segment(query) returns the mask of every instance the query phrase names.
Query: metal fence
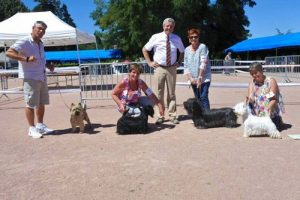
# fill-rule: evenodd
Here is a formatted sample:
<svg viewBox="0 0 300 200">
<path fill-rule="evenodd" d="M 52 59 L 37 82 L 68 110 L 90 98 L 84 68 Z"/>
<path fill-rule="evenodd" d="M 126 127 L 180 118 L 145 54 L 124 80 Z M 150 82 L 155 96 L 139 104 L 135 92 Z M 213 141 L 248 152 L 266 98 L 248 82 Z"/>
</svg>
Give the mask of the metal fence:
<svg viewBox="0 0 300 200">
<path fill-rule="evenodd" d="M 300 77 L 300 55 L 291 55 L 289 56 L 284 56 L 266 57 L 265 60 L 265 65 L 264 65 L 266 73 L 267 73 L 272 76 L 280 77 L 286 82 L 292 82 L 299 81 Z"/>
<path fill-rule="evenodd" d="M 92 100 L 98 100 L 111 99 L 111 91 L 115 85 L 128 76 L 129 65 L 133 63 L 141 64 L 144 72 L 139 76 L 147 83 L 148 87 L 152 87 L 154 80 L 153 76 L 154 72 L 153 68 L 149 67 L 146 62 L 131 62 L 129 63 L 98 63 L 82 64 L 80 65 L 79 80 L 80 89 L 81 89 L 80 95 L 81 101 Z M 248 72 L 249 64 L 255 62 L 259 62 L 263 64 L 264 70 L 266 75 L 274 77 L 280 77 L 283 79 L 278 82 L 284 81 L 285 82 L 293 82 L 300 83 L 300 56 L 296 56 L 265 57 L 265 60 L 253 61 L 247 61 L 233 60 L 229 61 L 219 60 L 212 60 L 210 61 L 212 72 L 213 74 L 236 75 L 240 72 Z M 177 69 L 177 73 L 184 73 L 184 67 L 182 66 Z"/>
<path fill-rule="evenodd" d="M 103 63 L 81 64 L 80 69 L 79 80 L 81 91 L 80 95 L 81 101 L 107 99 L 111 99 L 111 91 L 117 83 L 118 83 L 123 79 L 128 76 L 128 70 L 130 64 L 135 63 L 133 62 L 129 63 Z M 139 77 L 146 82 L 149 87 L 152 87 L 153 73 L 154 73 L 153 69 L 149 67 L 146 63 L 135 62 L 142 65 L 143 72 Z"/>
</svg>

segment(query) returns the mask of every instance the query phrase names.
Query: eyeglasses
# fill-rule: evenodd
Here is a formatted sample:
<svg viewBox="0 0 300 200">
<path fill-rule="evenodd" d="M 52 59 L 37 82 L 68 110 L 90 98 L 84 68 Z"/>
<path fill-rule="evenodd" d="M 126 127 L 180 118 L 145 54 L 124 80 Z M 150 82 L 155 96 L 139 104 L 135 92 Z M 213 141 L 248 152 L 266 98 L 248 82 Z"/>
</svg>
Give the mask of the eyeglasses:
<svg viewBox="0 0 300 200">
<path fill-rule="evenodd" d="M 189 39 L 198 39 L 200 37 L 198 36 L 189 36 Z"/>
</svg>

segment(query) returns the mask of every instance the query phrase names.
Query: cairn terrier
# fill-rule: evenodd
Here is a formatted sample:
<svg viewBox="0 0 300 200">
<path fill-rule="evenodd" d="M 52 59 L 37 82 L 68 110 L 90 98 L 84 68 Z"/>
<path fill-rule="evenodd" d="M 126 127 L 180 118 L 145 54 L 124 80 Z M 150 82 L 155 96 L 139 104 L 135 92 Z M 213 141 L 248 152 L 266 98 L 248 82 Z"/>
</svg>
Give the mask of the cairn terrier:
<svg viewBox="0 0 300 200">
<path fill-rule="evenodd" d="M 72 128 L 72 132 L 74 132 L 76 131 L 76 127 L 79 126 L 80 128 L 80 133 L 83 133 L 84 131 L 84 119 L 88 124 L 88 125 L 91 130 L 92 126 L 90 120 L 86 111 L 86 105 L 84 104 L 79 103 L 76 105 L 73 103 L 72 103 L 70 108 L 71 118 L 70 116 L 70 121 Z"/>
</svg>

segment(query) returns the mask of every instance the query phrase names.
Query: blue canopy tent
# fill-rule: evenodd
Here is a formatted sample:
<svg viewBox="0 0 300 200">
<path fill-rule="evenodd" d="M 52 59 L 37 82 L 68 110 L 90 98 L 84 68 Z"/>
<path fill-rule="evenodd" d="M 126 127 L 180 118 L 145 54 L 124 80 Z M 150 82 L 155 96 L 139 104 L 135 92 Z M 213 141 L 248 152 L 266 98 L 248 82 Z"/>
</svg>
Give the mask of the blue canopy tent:
<svg viewBox="0 0 300 200">
<path fill-rule="evenodd" d="M 300 46 L 300 32 L 298 33 L 293 33 L 284 35 L 280 35 L 265 37 L 250 39 L 245 40 L 238 43 L 226 49 L 225 50 L 226 54 L 228 51 L 235 52 L 244 52 L 255 51 L 273 49 L 288 47 Z"/>
<path fill-rule="evenodd" d="M 114 49 L 111 49 L 107 50 L 80 50 L 79 53 L 76 51 L 52 51 L 46 52 L 46 60 L 49 61 L 77 61 L 78 59 L 78 53 L 80 57 L 80 60 L 87 62 L 88 61 L 94 61 L 98 62 L 98 59 L 118 59 L 122 58 L 122 51 L 120 50 Z"/>
</svg>

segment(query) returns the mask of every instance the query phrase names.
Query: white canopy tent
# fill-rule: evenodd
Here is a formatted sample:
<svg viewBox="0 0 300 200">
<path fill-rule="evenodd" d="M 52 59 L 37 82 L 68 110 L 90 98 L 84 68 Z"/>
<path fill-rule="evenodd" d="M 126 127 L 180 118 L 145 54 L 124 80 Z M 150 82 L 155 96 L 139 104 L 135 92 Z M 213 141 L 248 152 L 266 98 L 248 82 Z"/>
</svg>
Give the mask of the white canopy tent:
<svg viewBox="0 0 300 200">
<path fill-rule="evenodd" d="M 0 47 L 8 47 L 12 45 L 15 41 L 30 34 L 33 26 L 34 22 L 39 21 L 44 21 L 48 27 L 44 36 L 42 40 L 43 40 L 45 46 L 57 46 L 76 45 L 90 43 L 96 43 L 95 35 L 90 35 L 79 30 L 69 25 L 60 19 L 50 11 L 45 12 L 36 12 L 18 13 L 0 23 Z"/>
<path fill-rule="evenodd" d="M 17 13 L 11 17 L 1 22 L 0 23 L 0 47 L 4 47 L 4 50 L 9 47 L 17 40 L 24 37 L 29 35 L 31 33 L 33 24 L 37 21 L 43 21 L 47 24 L 47 28 L 46 33 L 42 39 L 45 46 L 59 46 L 76 45 L 78 54 L 78 63 L 80 64 L 79 48 L 78 45 L 80 44 L 95 43 L 97 49 L 96 39 L 94 35 L 90 35 L 75 28 L 69 25 L 60 19 L 50 11 L 46 11 L 44 12 L 33 12 Z"/>
</svg>

